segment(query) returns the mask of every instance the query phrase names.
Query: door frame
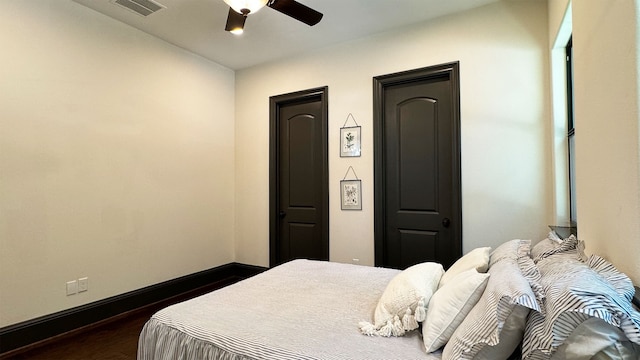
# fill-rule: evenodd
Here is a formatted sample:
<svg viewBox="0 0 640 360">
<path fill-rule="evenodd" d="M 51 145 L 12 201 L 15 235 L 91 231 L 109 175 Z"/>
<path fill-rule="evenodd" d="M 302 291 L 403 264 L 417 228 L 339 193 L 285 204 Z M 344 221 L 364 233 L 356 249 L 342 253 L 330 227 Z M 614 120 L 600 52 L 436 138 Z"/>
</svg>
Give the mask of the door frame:
<svg viewBox="0 0 640 360">
<path fill-rule="evenodd" d="M 386 230 L 385 217 L 385 191 L 386 187 L 384 174 L 386 170 L 384 159 L 385 149 L 384 110 L 385 91 L 387 87 L 444 77 L 448 77 L 451 83 L 453 131 L 452 142 L 452 171 L 453 189 L 452 218 L 451 230 L 453 234 L 453 245 L 456 253 L 462 253 L 462 225 L 461 170 L 460 93 L 459 62 L 452 62 L 428 67 L 373 77 L 373 95 L 374 99 L 373 118 L 374 150 L 374 238 L 375 266 L 381 266 L 386 262 L 385 245 Z"/>
<path fill-rule="evenodd" d="M 269 120 L 270 124 L 269 141 L 269 230 L 270 268 L 278 264 L 279 228 L 279 218 L 278 214 L 280 194 L 279 189 L 279 142 L 279 115 L 281 106 L 310 101 L 316 99 L 321 102 L 322 141 L 322 201 L 323 209 L 321 213 L 322 225 L 322 236 L 323 248 L 326 252 L 328 259 L 329 251 L 329 188 L 328 165 L 328 86 L 326 86 L 269 97 Z"/>
</svg>

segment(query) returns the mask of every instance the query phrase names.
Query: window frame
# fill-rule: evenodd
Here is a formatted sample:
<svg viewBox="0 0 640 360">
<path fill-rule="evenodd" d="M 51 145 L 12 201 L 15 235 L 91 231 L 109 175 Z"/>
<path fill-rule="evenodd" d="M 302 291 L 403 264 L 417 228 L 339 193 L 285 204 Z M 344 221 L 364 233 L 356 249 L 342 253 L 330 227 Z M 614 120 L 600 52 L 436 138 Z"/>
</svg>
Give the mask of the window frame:
<svg viewBox="0 0 640 360">
<path fill-rule="evenodd" d="M 574 114 L 573 73 L 573 51 L 572 36 L 570 36 L 565 48 L 566 62 L 566 97 L 567 119 L 567 150 L 568 172 L 569 202 L 569 218 L 571 226 L 574 227 L 577 225 L 577 216 L 575 174 L 575 119 Z"/>
</svg>

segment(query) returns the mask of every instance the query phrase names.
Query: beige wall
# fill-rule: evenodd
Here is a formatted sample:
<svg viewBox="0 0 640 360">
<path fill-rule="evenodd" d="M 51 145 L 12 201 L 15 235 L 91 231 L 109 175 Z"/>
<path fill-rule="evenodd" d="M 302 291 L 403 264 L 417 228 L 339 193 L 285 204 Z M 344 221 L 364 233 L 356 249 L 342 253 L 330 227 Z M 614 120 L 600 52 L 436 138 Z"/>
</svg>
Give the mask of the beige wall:
<svg viewBox="0 0 640 360">
<path fill-rule="evenodd" d="M 573 1 L 573 29 L 575 68 L 575 94 L 577 197 L 578 228 L 579 236 L 586 241 L 588 251 L 604 256 L 629 275 L 636 284 L 640 284 L 640 191 L 639 118 L 638 41 L 639 2 L 635 0 L 603 1 L 596 0 Z"/>
<path fill-rule="evenodd" d="M 234 75 L 232 71 L 165 43 L 68 0 L 1 0 L 0 5 L 0 42 L 2 49 L 0 72 L 0 251 L 0 327 L 108 297 L 233 261 L 234 175 Z M 89 292 L 65 296 L 65 282 L 85 276 L 89 277 Z"/>
<path fill-rule="evenodd" d="M 331 260 L 345 262 L 358 257 L 363 264 L 373 264 L 373 189 L 372 76 L 460 60 L 464 251 L 518 237 L 540 239 L 547 233 L 546 225 L 558 221 L 558 195 L 554 181 L 553 132 L 548 57 L 569 0 L 531 1 L 504 2 L 333 47 L 235 73 L 66 0 L 4 0 L 0 2 L 0 42 L 3 48 L 0 95 L 0 327 L 48 314 L 233 261 L 268 266 L 268 98 L 272 95 L 329 85 Z M 578 207 L 581 238 L 586 239 L 588 251 L 604 255 L 640 284 L 640 131 L 638 127 L 638 1 L 620 0 L 611 7 L 598 0 L 586 0 L 574 5 L 574 44 L 576 55 L 576 115 L 578 119 Z M 350 164 L 364 183 L 363 212 L 340 212 L 338 184 Z M 364 132 L 361 158 L 339 158 L 337 133 L 348 113 L 353 113 Z M 67 297 L 64 292 L 65 281 L 89 276 L 90 292 Z"/>
<path fill-rule="evenodd" d="M 346 43 L 298 57 L 239 71 L 236 75 L 236 188 L 240 189 L 236 195 L 236 253 L 238 262 L 268 266 L 269 227 L 268 222 L 268 157 L 269 135 L 268 102 L 269 96 L 326 85 L 329 87 L 330 247 L 331 261 L 348 262 L 357 257 L 364 264 L 374 264 L 373 186 L 372 77 L 389 73 L 460 60 L 461 82 L 462 179 L 464 252 L 479 246 L 496 245 L 513 238 L 539 239 L 545 236 L 552 218 L 551 174 L 548 164 L 551 153 L 548 137 L 549 97 L 547 10 L 546 1 L 519 1 L 494 4 L 397 31 Z M 349 166 L 353 166 L 363 183 L 363 211 L 340 211 L 338 186 Z M 350 112 L 362 127 L 362 158 L 339 158 L 338 132 Z"/>
<path fill-rule="evenodd" d="M 564 15 L 573 32 L 576 139 L 576 171 L 577 209 L 579 237 L 586 242 L 588 252 L 604 256 L 621 270 L 629 275 L 636 284 L 640 283 L 640 187 L 639 123 L 638 42 L 638 1 L 626 0 L 605 3 L 597 0 L 549 0 L 550 46 L 558 45 L 558 36 L 562 36 L 561 26 Z M 553 74 L 560 72 L 564 77 L 564 61 L 561 53 L 560 60 L 553 64 Z M 567 120 L 561 103 L 556 124 Z M 565 86 L 559 81 L 554 87 L 554 93 L 564 93 L 555 86 Z M 563 203 L 561 191 L 556 196 L 556 202 Z M 561 102 L 554 95 L 554 109 Z M 557 214 L 559 218 L 564 217 L 560 206 Z M 557 60 L 552 55 L 552 62 Z"/>
</svg>

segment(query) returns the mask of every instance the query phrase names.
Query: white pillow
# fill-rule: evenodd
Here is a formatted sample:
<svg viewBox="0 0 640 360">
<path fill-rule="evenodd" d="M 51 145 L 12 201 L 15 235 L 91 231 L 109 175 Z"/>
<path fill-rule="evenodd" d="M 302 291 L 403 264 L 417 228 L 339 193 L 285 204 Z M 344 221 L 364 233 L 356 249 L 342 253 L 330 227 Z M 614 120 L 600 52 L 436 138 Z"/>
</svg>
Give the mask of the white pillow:
<svg viewBox="0 0 640 360">
<path fill-rule="evenodd" d="M 374 323 L 360 322 L 360 330 L 365 335 L 394 336 L 403 336 L 404 332 L 416 329 L 419 321 L 423 321 L 426 314 L 426 306 L 434 293 L 443 274 L 444 270 L 441 264 L 432 262 L 426 262 L 409 267 L 393 278 L 386 287 L 376 307 L 374 315 Z"/>
<path fill-rule="evenodd" d="M 449 282 L 444 286 L 437 290 L 430 300 L 425 320 L 422 329 L 423 339 L 425 346 L 427 352 L 434 352 L 446 344 L 456 329 L 479 300 L 483 293 L 490 275 L 485 273 L 479 273 L 474 269 L 470 269 L 457 275 Z"/>
<path fill-rule="evenodd" d="M 455 262 L 445 273 L 442 277 L 438 286 L 440 288 L 443 286 L 457 275 L 467 270 L 474 269 L 480 273 L 486 273 L 488 268 L 491 248 L 489 247 L 483 247 L 481 248 L 477 248 L 466 254 Z"/>
</svg>

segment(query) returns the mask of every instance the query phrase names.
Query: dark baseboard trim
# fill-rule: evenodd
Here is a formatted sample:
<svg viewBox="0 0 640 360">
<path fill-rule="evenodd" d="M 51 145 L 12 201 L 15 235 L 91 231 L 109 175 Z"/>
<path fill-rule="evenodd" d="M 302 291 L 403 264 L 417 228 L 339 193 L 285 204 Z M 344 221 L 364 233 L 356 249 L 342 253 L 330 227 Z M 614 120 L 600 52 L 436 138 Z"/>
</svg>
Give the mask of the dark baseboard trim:
<svg viewBox="0 0 640 360">
<path fill-rule="evenodd" d="M 267 268 L 237 263 L 230 263 L 218 267 L 185 276 L 80 306 L 1 328 L 0 329 L 0 357 L 11 351 L 25 347 L 117 316 L 138 309 L 192 292 L 196 289 L 210 287 L 214 289 L 222 287 L 257 274 L 265 270 Z"/>
</svg>

